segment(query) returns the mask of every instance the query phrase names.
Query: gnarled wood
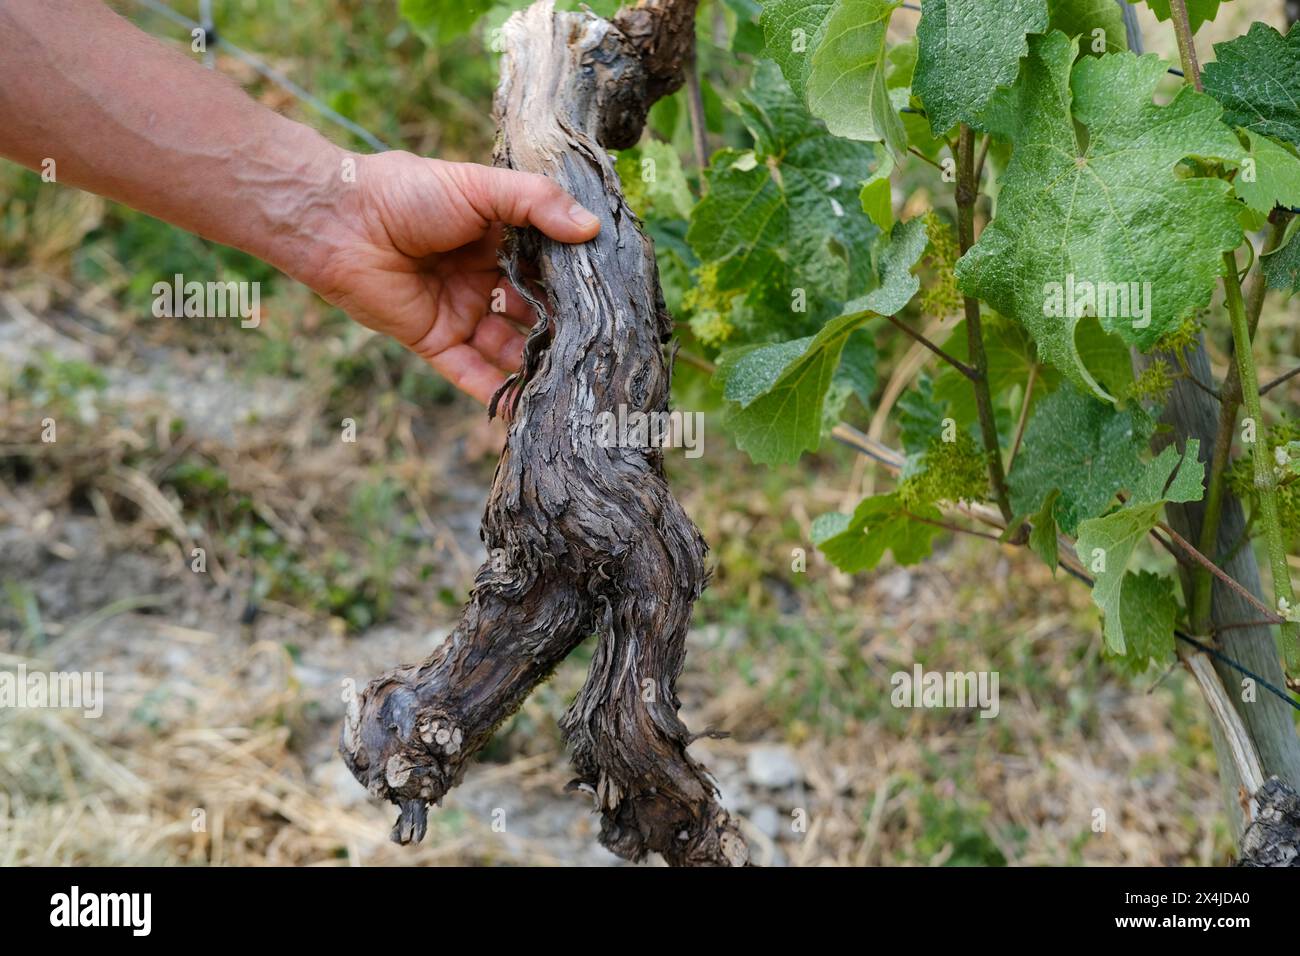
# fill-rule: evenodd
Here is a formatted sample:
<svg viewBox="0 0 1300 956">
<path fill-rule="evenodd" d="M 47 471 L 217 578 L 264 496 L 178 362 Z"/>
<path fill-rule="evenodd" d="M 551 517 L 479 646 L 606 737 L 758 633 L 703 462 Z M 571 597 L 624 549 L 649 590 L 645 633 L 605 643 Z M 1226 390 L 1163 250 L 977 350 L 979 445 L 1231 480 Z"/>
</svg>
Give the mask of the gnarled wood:
<svg viewBox="0 0 1300 956">
<path fill-rule="evenodd" d="M 1300 798 L 1295 791 L 1277 777 L 1271 777 L 1250 800 L 1249 809 L 1252 821 L 1242 837 L 1239 867 L 1300 867 Z"/>
<path fill-rule="evenodd" d="M 540 318 L 528 341 L 522 373 L 499 398 L 514 414 L 481 529 L 492 559 L 479 570 L 471 599 L 455 632 L 429 660 L 381 675 L 350 705 L 340 747 L 351 770 L 370 791 L 402 808 L 393 835 L 400 843 L 423 837 L 427 808 L 460 780 L 472 755 L 569 651 L 594 632 L 600 640 L 586 684 L 562 722 L 580 779 L 603 815 L 602 843 L 629 860 L 657 850 L 672 864 L 742 864 L 747 850 L 704 768 L 691 759 L 674 686 L 681 669 L 692 606 L 706 580 L 704 540 L 668 490 L 659 448 L 603 447 L 597 423 L 602 412 L 663 412 L 667 407 L 670 370 L 663 350 L 673 326 L 663 304 L 651 243 L 624 202 L 607 148 L 634 144 L 653 98 L 681 83 L 680 66 L 689 57 L 695 4 L 647 0 L 610 23 L 587 13 L 554 13 L 552 0 L 541 0 L 505 25 L 502 77 L 497 96 L 498 164 L 552 177 L 603 220 L 599 237 L 578 247 L 554 243 L 534 232 L 517 234 L 505 264 L 520 291 L 534 300 Z M 536 269 L 538 287 L 522 279 Z"/>
</svg>

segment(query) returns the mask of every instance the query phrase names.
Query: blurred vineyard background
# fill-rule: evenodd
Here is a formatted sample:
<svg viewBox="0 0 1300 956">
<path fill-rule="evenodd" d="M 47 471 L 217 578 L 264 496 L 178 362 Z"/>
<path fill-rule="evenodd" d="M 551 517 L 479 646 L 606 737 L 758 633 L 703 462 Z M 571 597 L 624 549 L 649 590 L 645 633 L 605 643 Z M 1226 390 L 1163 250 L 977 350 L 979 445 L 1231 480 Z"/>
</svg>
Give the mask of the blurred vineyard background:
<svg viewBox="0 0 1300 956">
<path fill-rule="evenodd" d="M 0 666 L 105 671 L 107 705 L 99 721 L 57 711 L 0 710 L 0 864 L 610 864 L 585 797 L 563 792 L 569 775 L 555 721 L 582 680 L 591 649 L 582 647 L 506 726 L 431 821 L 431 837 L 414 849 L 387 843 L 392 808 L 373 805 L 334 755 L 342 678 L 364 680 L 398 662 L 419 659 L 451 629 L 483 552 L 476 529 L 504 432 L 394 343 L 374 336 L 258 261 L 3 163 L 0 167 Z M 688 726 L 729 732 L 729 739 L 697 741 L 730 807 L 747 819 L 758 862 L 782 864 L 1214 864 L 1231 854 L 1202 706 L 1181 671 L 1123 677 L 1101 660 L 1097 618 L 1085 589 L 1054 578 L 1038 561 L 969 539 L 951 542 L 929 563 L 850 579 L 819 559 L 807 539 L 812 516 L 851 504 L 879 477 L 849 450 L 829 443 L 797 468 L 759 468 L 731 446 L 704 372 L 679 361 L 675 404 L 707 413 L 703 458 L 669 457 L 673 485 L 712 546 L 713 582 L 699 605 L 680 691 Z M 489 38 L 515 3 L 460 3 L 445 17 L 437 0 L 215 0 L 218 35 L 256 54 L 384 141 L 426 155 L 487 162 L 494 133 L 489 107 L 497 69 Z M 704 0 L 700 20 L 700 68 L 709 146 L 744 145 L 746 133 L 726 104 L 752 71 L 758 6 L 751 0 Z M 1000 671 L 1002 713 L 993 721 L 969 711 L 898 711 L 889 705 L 889 675 L 917 660 L 929 670 Z M 262 282 L 262 324 L 152 318 L 151 285 L 174 274 Z M 216 65 L 260 100 L 356 149 L 363 145 L 217 46 Z M 657 105 L 648 135 L 680 156 L 690 188 L 698 189 L 685 93 Z M 1203 54 L 1256 19 L 1282 25 L 1281 3 L 1237 0 L 1197 36 Z M 1295 313 L 1267 318 L 1266 364 L 1295 364 L 1300 326 Z M 164 42 L 188 49 L 185 31 L 133 2 L 113 5 Z M 1149 48 L 1173 57 L 1173 32 L 1143 10 Z M 885 331 L 878 342 L 884 369 L 919 359 Z M 671 288 L 688 354 L 706 354 L 692 335 L 682 285 Z M 895 181 L 913 216 L 932 203 L 902 172 Z M 656 235 L 662 256 L 690 257 L 680 234 Z M 53 414 L 61 425 L 57 445 L 39 443 L 40 420 Z M 873 412 L 852 402 L 846 416 L 869 431 Z M 207 574 L 190 572 L 191 548 L 207 549 Z M 341 419 L 356 419 L 357 444 L 338 441 Z M 791 572 L 793 548 L 809 548 L 807 573 Z M 1092 832 L 1095 807 L 1107 811 L 1108 831 Z M 806 810 L 808 831 L 792 831 L 792 812 Z M 197 2 L 176 1 L 177 10 L 197 19 Z M 492 829 L 495 809 L 505 810 L 505 832 Z"/>
</svg>

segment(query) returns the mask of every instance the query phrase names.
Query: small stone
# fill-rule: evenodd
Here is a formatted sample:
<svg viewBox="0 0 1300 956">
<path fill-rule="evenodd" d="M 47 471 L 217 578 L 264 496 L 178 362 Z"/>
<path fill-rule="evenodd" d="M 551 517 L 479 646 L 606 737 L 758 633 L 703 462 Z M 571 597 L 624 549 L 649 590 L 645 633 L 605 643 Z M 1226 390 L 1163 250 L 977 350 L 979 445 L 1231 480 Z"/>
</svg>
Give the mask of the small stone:
<svg viewBox="0 0 1300 956">
<path fill-rule="evenodd" d="M 899 568 L 877 579 L 877 587 L 885 597 L 895 602 L 905 601 L 911 594 L 913 589 L 913 578 L 911 573 L 903 568 Z"/>
<path fill-rule="evenodd" d="M 772 789 L 779 789 L 791 786 L 802 779 L 803 774 L 790 748 L 783 746 L 761 746 L 751 749 L 747 757 L 746 771 L 750 781 L 756 785 Z"/>
<path fill-rule="evenodd" d="M 741 775 L 736 774 L 729 776 L 718 775 L 716 779 L 719 792 L 718 803 L 726 810 L 733 813 L 743 813 L 752 804 L 752 800 Z"/>
<path fill-rule="evenodd" d="M 769 804 L 762 804 L 755 807 L 749 816 L 749 821 L 753 826 L 770 839 L 775 839 L 781 833 L 782 819 L 777 809 Z"/>
<path fill-rule="evenodd" d="M 332 759 L 318 766 L 312 773 L 312 782 L 320 793 L 329 797 L 340 806 L 348 808 L 364 805 L 366 801 L 366 789 L 362 787 L 347 768 L 340 760 Z"/>
</svg>

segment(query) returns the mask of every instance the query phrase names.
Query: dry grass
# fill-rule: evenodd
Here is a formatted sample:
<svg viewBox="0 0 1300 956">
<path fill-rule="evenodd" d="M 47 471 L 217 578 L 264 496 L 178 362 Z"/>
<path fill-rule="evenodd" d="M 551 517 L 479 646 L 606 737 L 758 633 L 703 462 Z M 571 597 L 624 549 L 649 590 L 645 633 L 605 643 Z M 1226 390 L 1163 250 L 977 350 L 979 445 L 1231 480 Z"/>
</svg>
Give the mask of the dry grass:
<svg viewBox="0 0 1300 956">
<path fill-rule="evenodd" d="M 502 763 L 480 765 L 434 820 L 429 840 L 420 848 L 400 848 L 386 841 L 390 812 L 370 805 L 330 751 L 338 683 L 331 664 L 365 673 L 394 653 L 409 657 L 423 641 L 390 634 L 348 640 L 326 635 L 310 650 L 289 654 L 284 638 L 311 639 L 281 621 L 282 637 L 252 640 L 232 627 L 225 634 L 185 627 L 153 615 L 127 613 L 73 638 L 79 649 L 52 642 L 50 660 L 23 659 L 27 666 L 105 670 L 109 705 L 100 721 L 54 711 L 9 711 L 0 716 L 0 777 L 6 797 L 0 820 L 0 863 L 17 864 L 387 865 L 594 862 L 594 818 L 563 789 L 567 771 L 549 726 L 528 737 L 518 725 L 508 734 Z M 1214 771 L 1200 715 L 1177 728 L 1197 745 L 1176 741 L 1178 702 L 1168 685 L 1153 694 L 1109 680 L 1064 721 L 1056 711 L 1071 694 L 1070 648 L 1089 637 L 1069 625 L 1073 610 L 1059 606 L 1057 612 L 1026 621 L 1014 640 L 1047 675 L 1050 691 L 1003 685 L 1002 715 L 988 722 L 963 714 L 918 711 L 902 719 L 856 720 L 835 736 L 783 725 L 784 705 L 772 674 L 791 662 L 778 648 L 761 658 L 755 679 L 718 682 L 708 671 L 733 663 L 737 653 L 701 636 L 682 686 L 691 726 L 730 730 L 736 738 L 696 744 L 744 812 L 765 804 L 787 821 L 802 809 L 809 824 L 804 834 L 784 825 L 775 840 L 751 828 L 757 859 L 803 865 L 914 863 L 972 862 L 995 849 L 1008 863 L 1157 865 L 1222 862 L 1229 850 L 1218 808 Z M 888 671 L 922 658 L 930 669 L 988 667 L 988 642 L 975 632 L 970 648 L 931 646 L 950 622 L 938 594 L 976 566 L 971 553 L 955 553 L 920 571 L 915 599 L 896 601 L 876 588 L 857 588 L 858 600 L 886 622 L 856 651 Z M 793 739 L 802 780 L 773 793 L 748 784 L 741 769 L 753 747 Z M 548 723 L 582 673 L 571 667 L 524 711 L 523 725 Z M 537 818 L 558 817 L 567 825 L 532 838 Z M 1107 811 L 1106 833 L 1090 831 L 1097 807 Z M 870 681 L 855 689 L 863 698 L 888 692 Z M 506 811 L 506 833 L 494 832 L 492 810 Z M 521 836 L 509 825 L 516 817 L 527 821 Z"/>
<path fill-rule="evenodd" d="M 393 422 L 347 450 L 303 425 L 308 397 L 275 417 L 233 426 L 234 444 L 158 428 L 173 397 L 163 392 L 128 408 L 100 405 L 97 429 L 50 447 L 28 441 L 41 411 L 10 395 L 3 450 L 23 475 L 0 484 L 0 574 L 30 597 L 37 621 L 13 606 L 0 616 L 7 665 L 105 672 L 108 702 L 98 721 L 56 711 L 0 711 L 3 863 L 391 865 L 612 863 L 595 845 L 596 820 L 580 800 L 563 792 L 568 774 L 553 722 L 584 675 L 576 662 L 543 687 L 439 814 L 423 847 L 402 849 L 386 841 L 390 810 L 372 806 L 333 754 L 341 683 L 423 655 L 454 621 L 455 607 L 430 604 L 428 588 L 405 566 L 397 577 L 393 621 L 357 634 L 321 610 L 267 599 L 252 624 L 243 624 L 251 572 L 247 558 L 213 546 L 215 574 L 191 575 L 185 557 L 194 538 L 206 541 L 193 504 L 160 479 L 180 443 L 228 471 L 255 513 L 308 556 L 323 542 L 351 535 L 338 502 L 380 462 L 410 488 L 425 532 L 418 553 L 436 556 L 461 594 L 480 553 L 465 531 L 485 492 L 486 470 L 462 460 L 466 448 L 492 452 L 467 405 L 445 407 L 433 432 L 427 413 L 400 406 Z M 685 502 L 715 545 L 716 580 L 681 683 L 689 724 L 734 735 L 695 744 L 741 814 L 782 821 L 750 832 L 759 861 L 802 865 L 959 862 L 1170 864 L 1221 862 L 1228 853 L 1204 722 L 1178 674 L 1150 694 L 1100 668 L 1088 597 L 1019 554 L 990 552 L 988 542 L 962 541 L 923 567 L 849 579 L 813 560 L 805 583 L 784 572 L 813 515 L 841 503 L 852 472 L 839 452 L 804 471 L 807 481 L 747 469 L 714 432 L 709 472 L 674 463 Z M 965 712 L 900 712 L 887 707 L 888 674 L 920 660 L 930 670 L 1000 670 L 1002 715 L 988 722 Z M 788 745 L 799 766 L 798 780 L 773 792 L 753 783 L 743 769 L 752 750 Z M 1096 808 L 1107 811 L 1107 832 L 1091 832 Z M 719 473 L 731 476 L 725 501 L 715 491 Z M 801 810 L 806 833 L 789 826 Z"/>
</svg>

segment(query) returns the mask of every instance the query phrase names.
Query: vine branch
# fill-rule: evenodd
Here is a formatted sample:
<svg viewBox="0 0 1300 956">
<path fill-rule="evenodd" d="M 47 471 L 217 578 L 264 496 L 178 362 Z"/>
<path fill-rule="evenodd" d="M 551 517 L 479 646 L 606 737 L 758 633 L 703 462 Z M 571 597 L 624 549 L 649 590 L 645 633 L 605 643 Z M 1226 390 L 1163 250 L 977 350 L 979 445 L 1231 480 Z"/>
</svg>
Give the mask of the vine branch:
<svg viewBox="0 0 1300 956">
<path fill-rule="evenodd" d="M 1203 92 L 1203 84 L 1185 0 L 1170 0 L 1171 18 L 1173 22 L 1184 78 L 1191 82 L 1198 92 Z"/>
<path fill-rule="evenodd" d="M 1157 524 L 1183 552 L 1209 574 L 1217 578 L 1266 616 L 1270 624 L 1284 624 L 1284 619 L 1268 607 L 1246 588 L 1216 565 L 1208 556 L 1189 542 L 1165 522 Z"/>
<path fill-rule="evenodd" d="M 997 505 L 1008 525 L 1013 519 L 987 374 L 988 368 L 983 336 L 979 301 L 970 295 L 963 295 L 963 302 L 968 342 L 968 358 L 975 374 L 971 379 L 974 388 L 982 438 L 987 457 L 990 480 Z M 960 125 L 957 155 L 957 172 L 958 178 L 956 196 L 960 253 L 964 256 L 975 243 L 974 211 L 978 195 L 978 184 L 975 178 L 974 134 L 968 124 Z"/>
<path fill-rule="evenodd" d="M 1036 384 L 1040 366 L 1035 362 L 1030 368 L 1027 378 L 1025 395 L 1018 418 L 1015 435 L 1009 455 L 1007 467 L 1009 472 L 1013 465 L 1022 442 L 1028 420 L 1033 391 Z"/>
<path fill-rule="evenodd" d="M 1224 503 L 1226 476 L 1242 394 L 1238 365 L 1234 361 L 1229 368 L 1219 393 L 1220 411 L 1208 475 L 1204 514 L 1198 541 L 1200 551 L 1207 555 L 1215 552 Z M 1210 620 L 1213 589 L 1209 573 L 1203 568 L 1194 572 L 1192 598 L 1189 619 L 1194 629 L 1204 634 Z M 1249 335 L 1252 339 L 1262 310 L 1265 288 L 1262 273 L 1257 271 L 1246 306 Z M 1275 220 L 1264 251 L 1268 252 L 1279 245 L 1285 233 L 1285 221 Z"/>
<path fill-rule="evenodd" d="M 1277 493 L 1277 481 L 1263 435 L 1263 418 L 1257 373 L 1253 356 L 1250 331 L 1237 270 L 1236 253 L 1226 252 L 1224 256 L 1225 271 L 1224 286 L 1233 333 L 1235 356 L 1246 413 L 1255 423 L 1257 441 L 1252 455 L 1254 482 L 1259 504 L 1259 515 L 1273 577 L 1274 595 L 1280 610 L 1284 602 L 1294 608 L 1295 599 L 1281 526 Z M 1297 636 L 1300 626 L 1288 622 L 1279 629 L 1284 653 L 1290 668 L 1300 664 L 1300 649 L 1297 645 Z"/>
<path fill-rule="evenodd" d="M 912 328 L 893 315 L 885 315 L 887 320 L 903 332 L 954 368 L 968 379 L 975 381 L 978 374 L 974 368 L 959 360 L 934 343 L 922 333 Z"/>
<path fill-rule="evenodd" d="M 1259 392 L 1261 396 L 1281 385 L 1300 374 L 1300 367 L 1297 367 L 1267 382 L 1260 386 Z"/>
</svg>

